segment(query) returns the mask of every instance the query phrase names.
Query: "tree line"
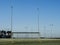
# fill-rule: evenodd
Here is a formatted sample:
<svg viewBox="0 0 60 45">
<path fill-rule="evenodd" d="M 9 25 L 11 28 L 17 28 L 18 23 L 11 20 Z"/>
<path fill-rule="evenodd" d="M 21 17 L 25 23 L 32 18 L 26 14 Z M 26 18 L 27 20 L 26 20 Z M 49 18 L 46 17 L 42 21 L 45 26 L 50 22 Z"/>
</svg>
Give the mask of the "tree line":
<svg viewBox="0 0 60 45">
<path fill-rule="evenodd" d="M 1 32 L 0 30 L 0 38 L 11 38 L 12 36 L 12 31 L 6 31 L 2 30 Z"/>
</svg>

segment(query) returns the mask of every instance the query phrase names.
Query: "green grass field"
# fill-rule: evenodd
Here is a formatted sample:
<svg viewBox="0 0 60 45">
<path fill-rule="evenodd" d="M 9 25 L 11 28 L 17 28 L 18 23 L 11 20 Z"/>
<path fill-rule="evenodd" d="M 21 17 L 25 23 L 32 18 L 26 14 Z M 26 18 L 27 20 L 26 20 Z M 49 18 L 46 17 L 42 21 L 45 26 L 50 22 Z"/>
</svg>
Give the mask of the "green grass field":
<svg viewBox="0 0 60 45">
<path fill-rule="evenodd" d="M 60 45 L 60 39 L 0 39 L 0 45 Z"/>
</svg>

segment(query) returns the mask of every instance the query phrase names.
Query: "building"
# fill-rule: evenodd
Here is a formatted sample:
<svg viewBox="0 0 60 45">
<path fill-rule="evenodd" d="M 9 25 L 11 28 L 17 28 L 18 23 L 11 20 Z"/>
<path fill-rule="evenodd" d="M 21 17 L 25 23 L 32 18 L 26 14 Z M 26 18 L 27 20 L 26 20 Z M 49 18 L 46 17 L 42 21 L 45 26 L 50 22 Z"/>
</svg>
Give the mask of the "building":
<svg viewBox="0 0 60 45">
<path fill-rule="evenodd" d="M 38 32 L 11 32 L 13 33 L 12 38 L 40 38 L 40 33 Z"/>
</svg>

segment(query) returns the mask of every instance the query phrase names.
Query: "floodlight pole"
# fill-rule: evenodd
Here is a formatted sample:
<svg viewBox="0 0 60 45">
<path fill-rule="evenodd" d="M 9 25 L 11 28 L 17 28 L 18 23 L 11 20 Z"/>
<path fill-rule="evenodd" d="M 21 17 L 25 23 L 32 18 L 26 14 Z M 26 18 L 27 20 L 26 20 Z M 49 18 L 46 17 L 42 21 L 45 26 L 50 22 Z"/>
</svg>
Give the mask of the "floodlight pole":
<svg viewBox="0 0 60 45">
<path fill-rule="evenodd" d="M 13 18 L 13 6 L 11 6 L 11 32 L 12 30 L 13 25 L 12 27 Z"/>
<path fill-rule="evenodd" d="M 39 26 L 39 8 L 37 8 L 38 14 L 37 16 L 38 20 L 38 26 L 39 38 L 40 38 Z"/>
<path fill-rule="evenodd" d="M 12 26 L 13 20 L 13 6 L 11 4 L 11 31 L 12 33 L 13 28 L 13 24 Z M 11 38 L 12 38 L 13 33 L 12 35 L 11 33 Z"/>
<path fill-rule="evenodd" d="M 51 26 L 51 38 L 54 38 L 52 37 L 53 33 L 53 24 L 51 24 L 52 28 Z"/>
<path fill-rule="evenodd" d="M 44 26 L 44 38 L 46 38 L 46 26 Z"/>
<path fill-rule="evenodd" d="M 13 4 L 12 0 L 10 0 L 11 8 L 11 33 L 12 31 L 13 29 Z M 13 34 L 12 32 L 11 34 L 11 39 Z"/>
<path fill-rule="evenodd" d="M 53 30 L 52 27 L 53 29 L 53 24 L 50 24 L 51 28 L 51 38 L 53 38 L 52 35 L 53 31 L 52 33 Z"/>
<path fill-rule="evenodd" d="M 38 13 L 37 17 L 38 15 L 38 33 L 39 31 L 39 8 L 37 8 Z"/>
</svg>

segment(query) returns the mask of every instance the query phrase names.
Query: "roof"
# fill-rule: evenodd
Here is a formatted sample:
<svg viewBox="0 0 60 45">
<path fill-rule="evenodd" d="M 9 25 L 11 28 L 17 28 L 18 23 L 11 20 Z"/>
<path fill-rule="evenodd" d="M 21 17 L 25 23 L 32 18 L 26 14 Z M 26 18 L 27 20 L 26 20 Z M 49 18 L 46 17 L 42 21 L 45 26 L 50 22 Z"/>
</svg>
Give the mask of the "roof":
<svg viewBox="0 0 60 45">
<path fill-rule="evenodd" d="M 28 34 L 32 34 L 30 33 L 34 34 L 41 33 L 39 32 L 13 32 L 11 33 L 15 33 L 26 34 L 24 33 Z"/>
</svg>

